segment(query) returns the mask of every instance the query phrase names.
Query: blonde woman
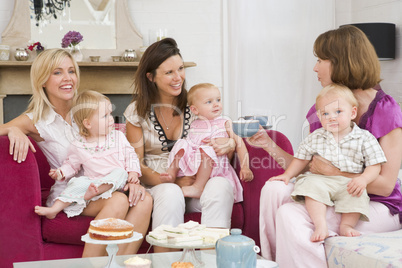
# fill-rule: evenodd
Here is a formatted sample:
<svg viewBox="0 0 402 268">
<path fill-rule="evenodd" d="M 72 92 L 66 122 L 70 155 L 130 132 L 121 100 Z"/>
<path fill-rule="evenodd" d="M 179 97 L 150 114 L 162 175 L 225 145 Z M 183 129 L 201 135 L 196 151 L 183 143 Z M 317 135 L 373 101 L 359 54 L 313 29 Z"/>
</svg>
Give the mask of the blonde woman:
<svg viewBox="0 0 402 268">
<path fill-rule="evenodd" d="M 31 68 L 31 82 L 33 93 L 27 111 L 6 124 L 0 126 L 0 135 L 8 135 L 10 140 L 10 152 L 16 161 L 20 162 L 24 161 L 29 148 L 33 149 L 33 146 L 27 137 L 29 136 L 33 138 L 46 156 L 51 168 L 55 169 L 60 166 L 66 158 L 69 145 L 74 139 L 74 133 L 77 127 L 73 121 L 70 111 L 79 85 L 80 78 L 78 65 L 69 53 L 62 49 L 49 49 L 41 53 L 34 61 Z M 83 210 L 82 215 L 92 216 L 98 219 L 113 217 L 124 219 L 136 225 L 136 230 L 144 235 L 148 228 L 152 206 L 152 200 L 140 184 L 128 184 L 129 192 L 129 198 L 123 193 L 115 191 L 110 199 L 102 199 L 92 202 Z M 83 257 L 99 256 L 106 255 L 105 245 L 85 244 Z M 66 187 L 66 181 L 56 181 L 52 188 L 47 201 L 47 206 L 51 206 L 57 197 Z M 118 254 L 135 254 L 143 241 L 141 240 L 121 246 Z"/>
</svg>

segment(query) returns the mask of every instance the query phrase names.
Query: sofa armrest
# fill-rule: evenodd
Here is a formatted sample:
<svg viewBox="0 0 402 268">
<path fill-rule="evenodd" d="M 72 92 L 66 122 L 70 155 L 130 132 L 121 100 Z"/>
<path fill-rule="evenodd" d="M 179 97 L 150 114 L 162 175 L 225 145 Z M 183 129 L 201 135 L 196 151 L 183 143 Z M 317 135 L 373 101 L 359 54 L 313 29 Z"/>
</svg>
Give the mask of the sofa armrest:
<svg viewBox="0 0 402 268">
<path fill-rule="evenodd" d="M 1 213 L 0 222 L 0 266 L 5 267 L 12 267 L 12 262 L 19 261 L 23 261 L 38 260 L 42 258 L 43 254 L 41 227 L 41 220 L 39 216 L 34 213 L 34 205 L 41 205 L 41 195 L 40 178 L 37 161 L 34 155 L 30 150 L 25 161 L 19 164 L 15 161 L 9 153 L 9 141 L 7 136 L 0 136 L 0 178 L 2 186 L 0 189 L 0 209 Z"/>
<path fill-rule="evenodd" d="M 261 190 L 267 180 L 272 177 L 283 173 L 284 171 L 278 163 L 264 150 L 260 148 L 252 146 L 244 139 L 249 154 L 250 162 L 250 168 L 254 175 L 254 180 L 250 182 L 241 182 L 243 187 L 243 199 L 244 221 L 243 234 L 253 239 L 259 247 L 260 244 L 259 233 L 259 218 L 260 196 Z M 275 130 L 267 130 L 268 134 L 275 143 L 286 152 L 293 155 L 293 151 L 291 143 L 285 135 Z M 237 161 L 235 166 L 237 173 L 241 169 L 237 158 Z"/>
</svg>

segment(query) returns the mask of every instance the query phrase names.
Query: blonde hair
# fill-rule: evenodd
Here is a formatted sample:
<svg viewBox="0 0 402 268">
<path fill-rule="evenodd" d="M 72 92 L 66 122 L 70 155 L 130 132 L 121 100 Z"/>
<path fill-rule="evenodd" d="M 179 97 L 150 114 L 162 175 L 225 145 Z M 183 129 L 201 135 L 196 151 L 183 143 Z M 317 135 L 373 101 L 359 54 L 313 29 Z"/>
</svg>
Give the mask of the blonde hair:
<svg viewBox="0 0 402 268">
<path fill-rule="evenodd" d="M 79 94 L 72 109 L 73 118 L 79 129 L 80 136 L 89 137 L 89 130 L 85 127 L 83 123 L 85 119 L 90 119 L 91 116 L 97 111 L 99 107 L 99 103 L 103 101 L 110 101 L 110 99 L 104 95 L 95 91 L 89 90 Z"/>
<path fill-rule="evenodd" d="M 216 86 L 210 83 L 199 83 L 190 88 L 189 93 L 188 91 L 187 98 L 188 104 L 189 106 L 193 105 L 195 98 L 195 96 L 196 92 L 203 88 L 217 88 Z"/>
<path fill-rule="evenodd" d="M 76 90 L 75 95 L 77 94 L 77 88 L 79 87 L 80 77 L 79 68 L 76 62 L 73 58 L 66 50 L 60 49 L 54 48 L 56 49 L 48 49 L 39 54 L 33 62 L 31 68 L 30 75 L 31 79 L 32 95 L 30 99 L 28 107 L 25 113 L 33 113 L 33 122 L 34 124 L 38 121 L 48 112 L 50 108 L 54 108 L 54 107 L 49 100 L 44 87 L 43 86 L 48 80 L 51 74 L 62 62 L 66 57 L 70 58 L 74 66 L 77 78 Z"/>
<path fill-rule="evenodd" d="M 358 103 L 353 93 L 348 87 L 338 84 L 330 84 L 322 89 L 316 98 L 316 103 L 315 107 L 317 111 L 319 110 L 318 103 L 321 98 L 328 95 L 336 96 L 345 100 L 353 107 L 353 106 L 358 107 Z"/>
<path fill-rule="evenodd" d="M 327 31 L 319 36 L 314 43 L 314 55 L 323 60 L 329 60 L 331 63 L 331 78 L 332 82 L 344 85 L 351 89 L 368 89 L 372 88 L 380 82 L 381 69 L 379 60 L 373 46 L 364 33 L 356 27 L 351 25 L 346 25 L 334 30 Z"/>
</svg>

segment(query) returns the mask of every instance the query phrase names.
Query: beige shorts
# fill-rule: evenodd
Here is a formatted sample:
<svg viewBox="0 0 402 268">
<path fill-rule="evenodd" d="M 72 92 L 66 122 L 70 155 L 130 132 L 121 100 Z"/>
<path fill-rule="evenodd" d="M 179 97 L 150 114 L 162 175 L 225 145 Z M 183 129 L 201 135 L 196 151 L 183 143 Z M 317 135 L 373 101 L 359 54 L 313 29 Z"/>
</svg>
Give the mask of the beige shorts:
<svg viewBox="0 0 402 268">
<path fill-rule="evenodd" d="M 369 199 L 366 189 L 360 197 L 350 195 L 347 191 L 347 184 L 352 179 L 341 176 L 328 176 L 312 174 L 303 174 L 298 176 L 294 188 L 294 190 L 291 195 L 294 200 L 298 202 L 304 203 L 304 197 L 307 196 L 328 206 L 335 206 L 335 212 L 340 213 L 361 213 L 361 220 L 368 221 L 369 211 Z"/>
</svg>

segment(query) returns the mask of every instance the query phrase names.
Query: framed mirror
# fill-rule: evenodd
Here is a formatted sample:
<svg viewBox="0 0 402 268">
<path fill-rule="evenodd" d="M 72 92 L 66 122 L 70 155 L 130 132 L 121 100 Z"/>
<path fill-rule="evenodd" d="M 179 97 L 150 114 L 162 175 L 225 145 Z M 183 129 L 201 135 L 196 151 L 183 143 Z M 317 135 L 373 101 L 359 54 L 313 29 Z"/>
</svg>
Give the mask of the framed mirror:
<svg viewBox="0 0 402 268">
<path fill-rule="evenodd" d="M 116 49 L 115 16 L 115 0 L 83 0 L 79 1 L 71 1 L 70 7 L 67 7 L 57 15 L 57 20 L 51 16 L 49 23 L 42 21 L 38 26 L 34 16 L 33 3 L 29 2 L 31 13 L 30 25 L 31 27 L 31 40 L 35 41 L 40 40 L 42 44 L 49 48 L 53 48 L 60 47 L 61 40 L 68 31 L 77 31 L 85 37 L 83 42 L 80 44 L 81 48 L 92 49 Z"/>
<path fill-rule="evenodd" d="M 98 16 L 98 21 L 104 21 L 106 16 L 110 16 L 106 20 L 114 20 L 109 24 L 113 24 L 113 29 L 109 29 L 107 36 L 104 31 L 89 28 L 90 33 L 86 34 L 82 33 L 84 40 L 81 45 L 81 50 L 84 55 L 84 61 L 88 61 L 88 56 L 101 56 L 101 61 L 112 61 L 111 56 L 122 55 L 126 49 L 133 49 L 138 50 L 143 44 L 143 38 L 133 23 L 128 10 L 127 0 L 90 0 L 72 1 L 71 6 L 71 16 L 72 20 L 75 18 L 86 26 L 79 25 L 73 22 L 60 31 L 60 27 L 58 20 L 53 20 L 54 27 L 53 31 L 59 31 L 57 35 L 55 33 L 42 37 L 39 33 L 39 29 L 34 33 L 35 22 L 33 18 L 33 26 L 31 26 L 31 19 L 30 0 L 15 0 L 13 15 L 8 25 L 2 34 L 2 43 L 11 46 L 11 54 L 15 53 L 15 48 L 20 47 L 27 47 L 29 40 L 43 42 L 46 46 L 46 48 L 61 47 L 61 39 L 69 30 L 80 31 L 84 32 L 83 27 L 90 27 L 90 24 L 101 24 L 103 23 L 89 22 Z M 107 48 L 97 46 L 96 43 L 101 43 L 104 36 L 109 40 Z M 109 13 L 100 11 L 102 3 L 109 4 Z M 77 2 L 81 2 L 77 11 L 73 7 Z M 95 41 L 92 44 L 88 41 Z M 84 12 L 84 7 L 88 10 Z M 13 54 L 10 58 L 13 59 Z"/>
</svg>

